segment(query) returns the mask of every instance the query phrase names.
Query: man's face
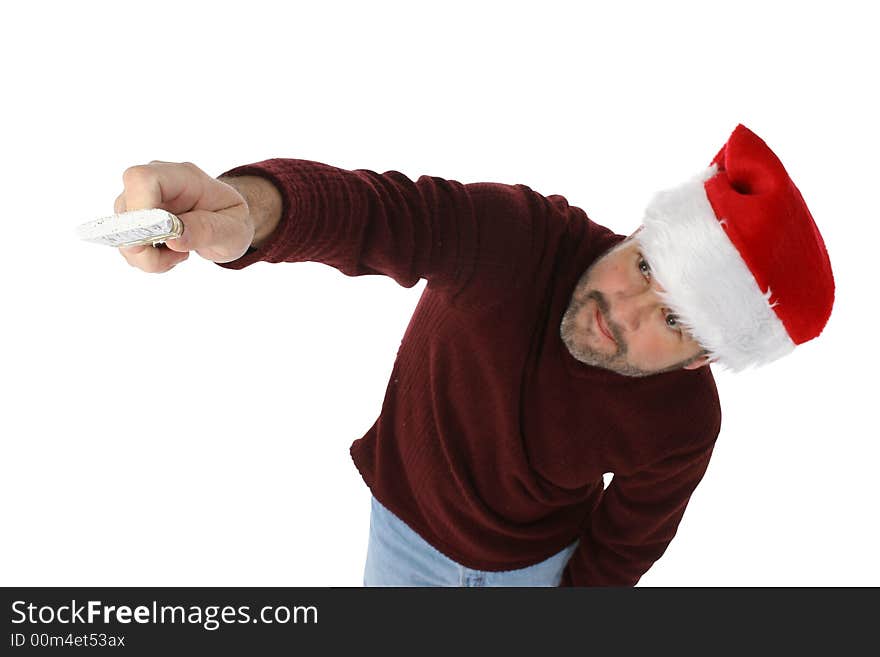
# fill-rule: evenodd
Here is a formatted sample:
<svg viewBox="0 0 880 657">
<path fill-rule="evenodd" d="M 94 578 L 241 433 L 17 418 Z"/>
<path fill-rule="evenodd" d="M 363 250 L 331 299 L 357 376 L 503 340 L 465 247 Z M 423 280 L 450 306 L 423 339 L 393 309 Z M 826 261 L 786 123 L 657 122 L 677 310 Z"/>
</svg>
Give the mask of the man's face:
<svg viewBox="0 0 880 657">
<path fill-rule="evenodd" d="M 662 289 L 651 275 L 650 264 L 642 257 L 638 243 L 631 236 L 597 259 L 583 274 L 574 291 L 562 321 L 560 333 L 570 353 L 577 359 L 590 365 L 608 369 L 627 376 L 641 377 L 683 368 L 693 369 L 707 364 L 708 360 L 700 346 L 676 320 L 675 316 L 658 295 Z"/>
</svg>

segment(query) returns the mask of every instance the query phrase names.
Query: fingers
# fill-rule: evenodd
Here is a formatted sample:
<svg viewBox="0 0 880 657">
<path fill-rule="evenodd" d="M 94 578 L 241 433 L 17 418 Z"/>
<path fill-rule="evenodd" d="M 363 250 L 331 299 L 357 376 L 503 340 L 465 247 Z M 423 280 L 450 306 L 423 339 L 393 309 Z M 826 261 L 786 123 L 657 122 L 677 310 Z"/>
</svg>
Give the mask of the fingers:
<svg viewBox="0 0 880 657">
<path fill-rule="evenodd" d="M 126 210 L 133 210 L 162 207 L 163 195 L 162 185 L 159 180 L 158 170 L 151 165 L 139 165 L 127 168 L 123 174 L 124 189 L 123 193 Z M 166 189 L 170 191 L 171 184 L 166 179 Z"/>
<path fill-rule="evenodd" d="M 122 247 L 118 249 L 124 258 L 130 265 L 149 273 L 164 273 L 188 258 L 189 252 L 179 253 L 160 245 L 155 247 L 146 244 L 146 246 Z"/>
<path fill-rule="evenodd" d="M 123 194 L 126 211 L 150 208 L 161 208 L 178 215 L 193 208 L 203 195 L 204 181 L 209 177 L 191 162 L 177 163 L 154 160 L 147 164 L 130 167 L 123 172 L 124 189 Z"/>
<path fill-rule="evenodd" d="M 124 189 L 114 201 L 114 213 L 120 213 L 133 210 L 152 208 L 163 208 L 176 214 L 195 205 L 202 193 L 202 183 L 199 177 L 207 175 L 191 163 L 173 163 L 154 160 L 148 164 L 129 167 L 123 174 Z M 143 245 L 119 248 L 120 253 L 130 265 L 151 273 L 163 273 L 188 258 L 188 252 L 180 252 L 161 246 Z"/>
</svg>

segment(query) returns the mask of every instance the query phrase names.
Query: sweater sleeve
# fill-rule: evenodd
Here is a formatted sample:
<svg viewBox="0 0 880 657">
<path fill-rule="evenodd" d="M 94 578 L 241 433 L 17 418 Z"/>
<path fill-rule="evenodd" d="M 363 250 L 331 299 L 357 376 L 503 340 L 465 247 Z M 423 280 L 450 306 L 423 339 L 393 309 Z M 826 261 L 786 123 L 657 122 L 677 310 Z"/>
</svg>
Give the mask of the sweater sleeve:
<svg viewBox="0 0 880 657">
<path fill-rule="evenodd" d="M 655 465 L 626 476 L 614 476 L 597 507 L 587 520 L 578 545 L 564 572 L 560 586 L 634 586 L 642 576 L 665 551 L 675 534 L 690 498 L 706 471 L 714 444 L 667 458 Z"/>
<path fill-rule="evenodd" d="M 525 186 L 494 183 L 463 183 L 424 175 L 414 182 L 396 170 L 381 174 L 368 170 L 346 170 L 313 161 L 277 158 L 233 168 L 222 176 L 259 175 L 274 183 L 282 194 L 282 216 L 279 224 L 260 249 L 251 249 L 238 260 L 220 265 L 235 270 L 259 261 L 274 263 L 311 261 L 327 264 L 350 276 L 377 274 L 389 276 L 402 286 L 411 287 L 424 277 L 435 288 L 445 287 L 456 292 L 473 280 L 481 286 L 509 288 L 523 268 L 519 265 L 532 247 L 534 225 L 530 202 L 540 197 Z"/>
</svg>

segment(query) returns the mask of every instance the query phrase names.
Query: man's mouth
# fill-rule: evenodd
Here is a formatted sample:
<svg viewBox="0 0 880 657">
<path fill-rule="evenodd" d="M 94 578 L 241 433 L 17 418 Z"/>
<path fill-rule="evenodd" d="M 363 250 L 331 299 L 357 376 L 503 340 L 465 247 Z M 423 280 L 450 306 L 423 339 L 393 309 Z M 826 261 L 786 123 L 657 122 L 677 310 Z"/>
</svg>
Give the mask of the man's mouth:
<svg viewBox="0 0 880 657">
<path fill-rule="evenodd" d="M 610 332 L 605 325 L 600 311 L 597 307 L 596 314 L 596 322 L 599 329 L 602 334 L 606 336 L 609 340 L 616 344 L 616 342 Z"/>
</svg>

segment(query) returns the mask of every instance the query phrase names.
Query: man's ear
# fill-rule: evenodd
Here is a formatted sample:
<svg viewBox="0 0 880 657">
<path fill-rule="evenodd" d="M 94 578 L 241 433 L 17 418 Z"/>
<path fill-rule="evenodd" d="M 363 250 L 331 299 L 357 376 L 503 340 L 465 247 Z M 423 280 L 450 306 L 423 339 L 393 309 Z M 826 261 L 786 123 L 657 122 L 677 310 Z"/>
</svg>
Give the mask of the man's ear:
<svg viewBox="0 0 880 657">
<path fill-rule="evenodd" d="M 700 367 L 707 365 L 711 362 L 710 356 L 707 355 L 694 362 L 688 365 L 683 367 L 683 369 L 690 370 L 698 369 Z"/>
</svg>

